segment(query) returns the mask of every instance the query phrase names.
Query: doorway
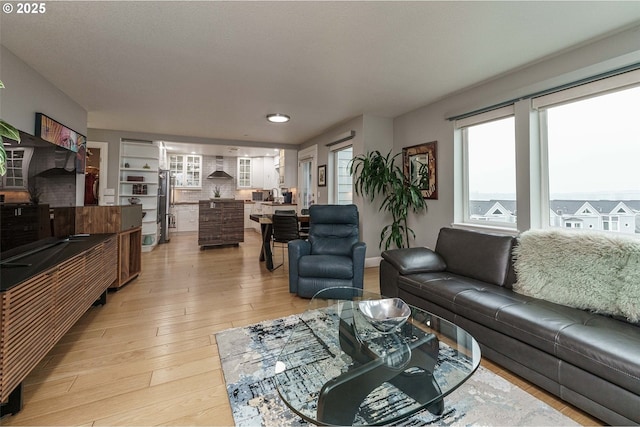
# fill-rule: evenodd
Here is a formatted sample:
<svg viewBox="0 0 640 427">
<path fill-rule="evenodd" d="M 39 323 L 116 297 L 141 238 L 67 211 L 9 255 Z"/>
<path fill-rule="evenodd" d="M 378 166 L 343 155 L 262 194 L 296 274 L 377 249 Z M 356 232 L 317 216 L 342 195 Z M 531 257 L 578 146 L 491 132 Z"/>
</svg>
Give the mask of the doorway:
<svg viewBox="0 0 640 427">
<path fill-rule="evenodd" d="M 298 183 L 299 187 L 298 206 L 298 210 L 308 209 L 311 204 L 317 203 L 316 197 L 317 191 L 317 182 L 313 179 L 316 168 L 317 147 L 315 145 L 306 149 L 302 150 L 298 153 Z"/>
<path fill-rule="evenodd" d="M 106 205 L 104 196 L 106 187 L 107 179 L 108 143 L 100 142 L 95 142 L 87 141 L 86 163 L 84 193 L 84 206 L 99 205 Z"/>
</svg>

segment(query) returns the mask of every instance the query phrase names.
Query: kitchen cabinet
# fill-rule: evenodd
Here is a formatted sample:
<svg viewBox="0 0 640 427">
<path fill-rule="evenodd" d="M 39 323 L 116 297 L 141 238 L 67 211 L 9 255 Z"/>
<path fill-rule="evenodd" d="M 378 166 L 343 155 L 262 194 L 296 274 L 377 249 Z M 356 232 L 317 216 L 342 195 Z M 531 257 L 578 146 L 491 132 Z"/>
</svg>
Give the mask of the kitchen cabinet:
<svg viewBox="0 0 640 427">
<path fill-rule="evenodd" d="M 198 155 L 192 155 L 180 154 L 178 155 L 170 155 L 170 169 L 171 175 L 175 180 L 175 188 L 202 188 L 202 156 Z"/>
<path fill-rule="evenodd" d="M 208 246 L 232 244 L 237 244 L 244 241 L 244 202 L 241 200 L 229 199 L 221 199 L 217 200 L 200 200 L 199 205 L 198 246 Z"/>
<path fill-rule="evenodd" d="M 130 205 L 130 199 L 137 199 L 145 215 L 142 221 L 142 242 L 146 241 L 145 236 L 150 236 L 152 244 L 142 244 L 142 250 L 146 252 L 153 250 L 157 243 L 158 238 L 157 211 L 158 206 L 159 162 L 159 147 L 153 143 L 122 141 L 120 147 L 119 192 L 119 205 Z"/>
<path fill-rule="evenodd" d="M 244 206 L 244 228 L 247 229 L 252 229 L 253 227 L 252 223 L 255 222 L 250 219 L 251 212 L 252 214 L 253 204 L 247 203 Z"/>
<path fill-rule="evenodd" d="M 238 157 L 238 173 L 237 188 L 250 188 L 270 190 L 278 187 L 278 176 L 274 164 L 274 157 L 254 157 L 250 158 Z"/>
<path fill-rule="evenodd" d="M 281 149 L 279 152 L 279 158 L 277 163 L 278 181 L 278 188 L 292 188 L 297 187 L 297 177 L 298 169 L 297 150 L 287 150 Z"/>
<path fill-rule="evenodd" d="M 175 224 L 176 226 L 175 231 L 180 232 L 192 232 L 198 230 L 198 205 L 194 203 L 195 204 L 188 204 L 176 205 L 174 206 L 175 218 Z"/>
<path fill-rule="evenodd" d="M 265 170 L 264 162 L 264 158 L 260 157 L 255 157 L 250 160 L 252 160 L 251 167 L 251 187 L 254 188 L 260 189 L 264 188 L 265 183 L 264 178 L 264 168 Z"/>
<path fill-rule="evenodd" d="M 278 172 L 275 167 L 274 157 L 265 157 L 263 161 L 264 165 L 263 178 L 264 183 L 262 188 L 265 189 L 270 190 L 274 188 L 280 188 Z"/>
<path fill-rule="evenodd" d="M 237 157 L 237 188 L 251 188 L 252 184 L 251 176 L 253 164 L 251 158 L 243 157 Z"/>
</svg>

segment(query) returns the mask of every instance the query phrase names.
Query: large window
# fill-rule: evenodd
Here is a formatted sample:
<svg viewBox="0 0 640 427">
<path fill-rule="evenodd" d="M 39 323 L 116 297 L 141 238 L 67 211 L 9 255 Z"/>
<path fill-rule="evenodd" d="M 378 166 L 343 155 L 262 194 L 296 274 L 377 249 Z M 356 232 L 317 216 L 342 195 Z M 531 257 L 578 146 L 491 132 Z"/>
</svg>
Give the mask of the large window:
<svg viewBox="0 0 640 427">
<path fill-rule="evenodd" d="M 610 232 L 640 236 L 640 169 L 637 165 L 640 158 L 640 129 L 637 124 L 640 107 L 640 70 L 633 70 L 548 92 L 518 99 L 510 106 L 492 109 L 476 115 L 455 117 L 454 150 L 456 154 L 454 168 L 454 221 L 463 226 L 503 227 L 510 224 L 517 231 L 549 227 Z"/>
<path fill-rule="evenodd" d="M 640 229 L 640 169 L 638 165 L 640 157 L 640 130 L 637 123 L 640 106 L 640 86 L 553 106 L 540 108 L 542 140 L 547 144 L 549 224 L 553 227 L 565 227 L 569 224 L 584 223 L 587 229 L 634 234 Z M 588 203 L 593 209 L 575 209 Z"/>
<path fill-rule="evenodd" d="M 493 118 L 496 114 L 492 114 L 484 117 L 480 116 L 466 122 L 461 123 L 465 162 L 464 175 L 464 221 L 471 223 L 483 223 L 490 222 L 513 227 L 516 222 L 516 195 L 515 132 L 514 117 L 510 115 L 506 117 Z M 496 115 L 503 113 L 512 114 L 512 109 L 508 108 Z"/>
<path fill-rule="evenodd" d="M 342 148 L 333 152 L 334 180 L 334 204 L 352 204 L 353 180 L 349 170 L 349 163 L 353 157 L 353 146 L 347 146 L 349 147 Z"/>
</svg>

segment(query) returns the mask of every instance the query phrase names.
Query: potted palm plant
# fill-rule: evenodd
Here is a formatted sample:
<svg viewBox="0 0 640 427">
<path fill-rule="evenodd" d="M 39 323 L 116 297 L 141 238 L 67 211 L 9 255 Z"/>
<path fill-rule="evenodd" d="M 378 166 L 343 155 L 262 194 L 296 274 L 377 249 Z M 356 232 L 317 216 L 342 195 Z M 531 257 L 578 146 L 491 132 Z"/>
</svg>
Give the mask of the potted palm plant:
<svg viewBox="0 0 640 427">
<path fill-rule="evenodd" d="M 18 130 L 14 127 L 6 122 L 0 118 L 0 139 L 3 137 L 20 142 L 20 136 Z M 4 144 L 0 144 L 0 176 L 4 176 L 6 172 L 6 152 L 4 148 Z M 4 88 L 4 84 L 0 80 L 0 89 Z"/>
<path fill-rule="evenodd" d="M 410 239 L 415 237 L 415 232 L 408 227 L 407 220 L 410 211 L 417 213 L 426 211 L 427 205 L 421 191 L 428 184 L 428 166 L 423 164 L 413 180 L 405 176 L 401 167 L 395 164 L 395 160 L 401 153 L 391 156 L 391 152 L 384 156 L 378 150 L 352 158 L 350 165 L 350 172 L 354 179 L 354 186 L 356 194 L 366 196 L 372 203 L 376 198 L 381 198 L 380 209 L 391 214 L 393 222 L 385 226 L 381 231 L 379 247 L 388 250 L 392 244 L 399 248 L 410 247 Z"/>
</svg>

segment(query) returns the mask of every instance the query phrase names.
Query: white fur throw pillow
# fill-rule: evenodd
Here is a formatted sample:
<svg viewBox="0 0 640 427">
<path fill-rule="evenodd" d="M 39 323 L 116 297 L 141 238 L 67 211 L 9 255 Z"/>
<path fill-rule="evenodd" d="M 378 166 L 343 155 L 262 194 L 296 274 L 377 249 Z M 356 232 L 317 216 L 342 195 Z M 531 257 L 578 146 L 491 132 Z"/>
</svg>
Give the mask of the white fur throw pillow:
<svg viewBox="0 0 640 427">
<path fill-rule="evenodd" d="M 640 321 L 640 239 L 621 235 L 619 236 L 602 233 L 559 230 L 529 230 L 520 235 L 519 242 L 514 251 L 517 282 L 512 286 L 516 292 L 560 304 L 601 313 L 625 317 L 631 322 Z"/>
</svg>

